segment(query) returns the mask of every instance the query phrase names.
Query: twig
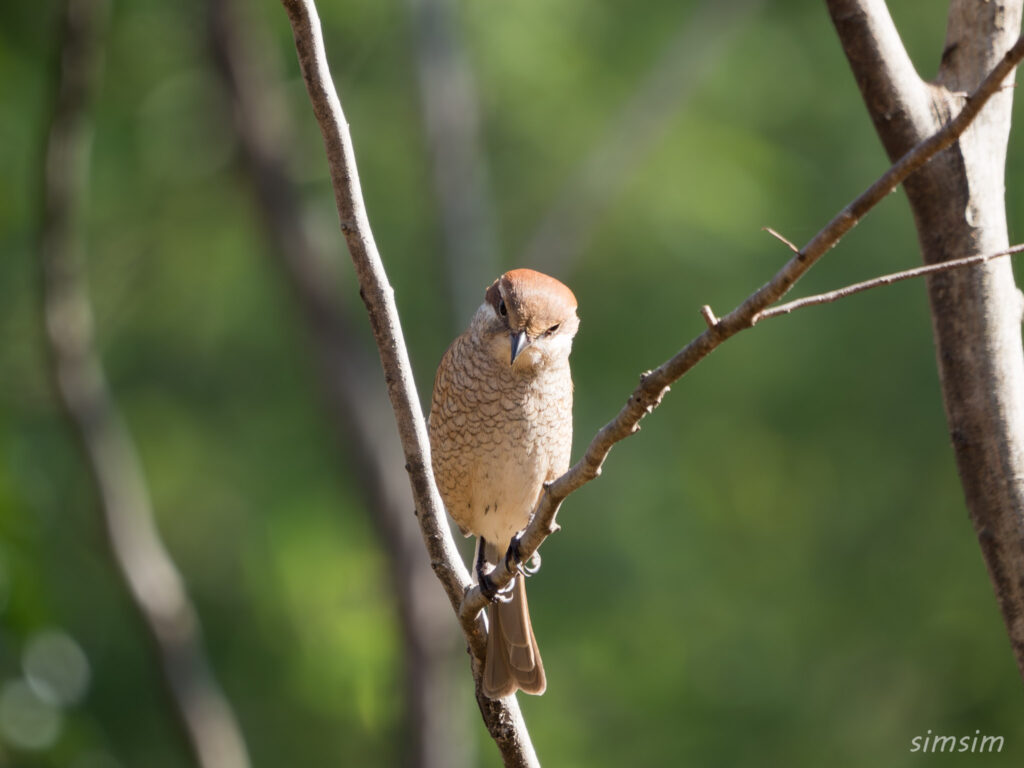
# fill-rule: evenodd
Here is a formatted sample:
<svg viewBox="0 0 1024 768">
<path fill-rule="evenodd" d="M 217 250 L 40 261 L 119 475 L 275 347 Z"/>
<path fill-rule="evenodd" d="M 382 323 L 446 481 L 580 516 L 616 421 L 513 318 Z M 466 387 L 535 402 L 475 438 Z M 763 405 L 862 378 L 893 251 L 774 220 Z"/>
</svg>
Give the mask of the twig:
<svg viewBox="0 0 1024 768">
<path fill-rule="evenodd" d="M 709 329 L 713 328 L 720 321 L 714 313 L 710 305 L 703 305 L 700 310 L 701 315 L 705 321 Z"/>
<path fill-rule="evenodd" d="M 362 197 L 349 128 L 329 73 L 319 20 L 313 0 L 282 0 L 292 27 L 300 67 L 325 144 L 339 217 L 377 344 L 411 482 L 420 528 L 434 569 L 456 612 L 471 582 L 444 517 L 444 509 L 433 478 L 426 427 L 415 386 L 393 294 L 371 232 Z M 482 620 L 475 615 L 460 620 L 474 659 L 474 675 L 477 681 L 477 699 L 485 722 L 507 766 L 539 766 L 515 697 L 489 700 L 480 693 L 479 682 L 486 635 Z"/>
<path fill-rule="evenodd" d="M 555 530 L 555 517 L 562 502 L 568 495 L 599 475 L 603 463 L 614 444 L 639 430 L 639 421 L 659 405 L 668 388 L 728 338 L 753 326 L 755 317 L 783 296 L 803 275 L 874 207 L 906 179 L 938 153 L 952 145 L 970 124 L 993 94 L 1000 90 L 1005 79 L 1024 56 L 1024 38 L 1019 38 L 969 98 L 962 111 L 937 132 L 916 145 L 895 163 L 872 185 L 842 210 L 799 252 L 784 265 L 771 280 L 749 296 L 731 312 L 698 336 L 672 358 L 653 371 L 642 375 L 640 383 L 616 417 L 598 431 L 581 459 L 562 476 L 547 486 L 539 501 L 530 524 L 519 540 L 519 552 L 524 560 L 529 559 L 546 537 Z M 461 612 L 464 617 L 477 615 L 489 602 L 475 585 L 464 601 Z M 506 556 L 490 575 L 498 589 L 509 583 L 516 573 Z"/>
<path fill-rule="evenodd" d="M 828 303 L 871 289 L 914 278 L 951 270 L 981 264 L 999 258 L 1024 252 L 1024 244 L 1020 244 L 996 253 L 976 255 L 906 270 L 881 276 L 820 294 L 806 297 L 772 307 L 756 314 L 753 319 L 754 324 L 773 317 L 787 314 L 804 307 Z"/>
<path fill-rule="evenodd" d="M 92 338 L 92 315 L 80 263 L 80 245 L 77 223 L 90 153 L 90 111 L 99 76 L 108 9 L 107 0 L 67 0 L 54 105 L 45 151 L 39 241 L 43 314 L 51 366 L 58 397 L 86 457 L 98 492 L 110 551 L 117 571 L 156 648 L 169 694 L 197 764 L 203 768 L 246 768 L 249 764 L 246 748 L 230 705 L 214 679 L 202 646 L 198 616 L 186 593 L 183 581 L 159 536 L 138 456 L 108 387 Z"/>
<path fill-rule="evenodd" d="M 794 253 L 799 253 L 799 248 L 794 243 L 771 227 L 765 226 L 762 229 L 784 244 Z"/>
</svg>

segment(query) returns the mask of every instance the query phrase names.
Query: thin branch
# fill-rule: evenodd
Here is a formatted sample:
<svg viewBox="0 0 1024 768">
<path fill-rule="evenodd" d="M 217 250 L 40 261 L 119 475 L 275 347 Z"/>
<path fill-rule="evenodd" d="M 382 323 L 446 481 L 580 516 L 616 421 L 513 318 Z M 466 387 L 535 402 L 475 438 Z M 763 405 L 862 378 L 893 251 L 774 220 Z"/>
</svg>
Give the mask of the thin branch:
<svg viewBox="0 0 1024 768">
<path fill-rule="evenodd" d="M 564 185 L 529 239 L 516 263 L 522 266 L 533 265 L 553 274 L 564 274 L 586 246 L 610 206 L 622 192 L 625 181 L 647 154 L 661 142 L 673 123 L 731 43 L 762 4 L 762 0 L 734 0 L 726 4 L 715 0 L 705 0 L 673 36 L 639 83 L 627 102 Z"/>
<path fill-rule="evenodd" d="M 323 137 L 340 221 L 379 352 L 390 399 L 393 406 L 422 527 L 435 562 L 432 563 L 451 601 L 457 605 L 470 578 L 458 555 L 443 517 L 444 508 L 430 472 L 429 442 L 391 287 L 373 237 L 363 201 L 349 128 L 330 75 L 318 16 L 313 0 L 282 0 L 292 26 L 299 63 L 315 115 Z"/>
<path fill-rule="evenodd" d="M 774 277 L 718 322 L 698 336 L 672 358 L 653 371 L 642 374 L 640 383 L 616 417 L 598 431 L 581 459 L 561 477 L 546 486 L 529 525 L 519 540 L 519 552 L 524 560 L 529 559 L 546 537 L 556 530 L 555 517 L 562 502 L 568 495 L 599 475 L 604 461 L 614 444 L 639 431 L 641 419 L 659 405 L 670 386 L 728 338 L 754 325 L 756 316 L 780 299 L 804 274 L 872 209 L 912 174 L 938 153 L 952 145 L 967 128 L 991 96 L 1000 90 L 1004 81 L 1024 55 L 1024 38 L 1020 38 L 968 99 L 962 111 L 940 130 L 912 148 L 866 190 L 842 210 L 798 253 L 779 270 Z M 461 611 L 463 618 L 477 615 L 489 602 L 475 585 L 464 601 Z M 507 556 L 489 575 L 499 589 L 509 583 L 515 574 L 515 567 Z"/>
<path fill-rule="evenodd" d="M 329 72 L 318 15 L 313 0 L 282 0 L 292 27 L 300 67 L 325 144 L 339 217 L 377 344 L 411 482 L 420 528 L 434 569 L 456 612 L 471 582 L 444 517 L 444 509 L 433 478 L 426 427 L 415 386 L 393 294 L 371 232 L 362 198 L 350 132 Z M 474 676 L 477 681 L 477 698 L 483 718 L 507 765 L 527 767 L 539 765 L 515 697 L 489 700 L 480 691 L 479 682 L 486 635 L 482 619 L 474 615 L 460 621 L 474 658 Z"/>
<path fill-rule="evenodd" d="M 860 292 L 910 279 L 980 264 L 999 258 L 1024 252 L 1024 243 L 996 253 L 976 255 L 906 270 L 881 276 L 820 294 L 806 297 L 772 307 L 756 314 L 753 319 L 754 324 L 777 316 L 789 314 L 794 311 L 805 307 L 834 302 Z"/>
<path fill-rule="evenodd" d="M 91 130 L 89 115 L 99 76 L 108 9 L 106 0 L 69 0 L 66 9 L 56 95 L 45 152 L 39 244 L 44 322 L 51 366 L 59 399 L 84 452 L 100 498 L 101 511 L 114 564 L 151 637 L 162 666 L 167 689 L 197 764 L 203 768 L 248 768 L 247 750 L 230 706 L 213 676 L 202 646 L 198 616 L 185 591 L 184 584 L 155 527 L 152 507 L 136 450 L 110 392 L 92 339 L 92 314 L 82 272 L 78 219 L 87 177 Z"/>
<path fill-rule="evenodd" d="M 367 500 L 367 512 L 388 557 L 388 575 L 402 630 L 406 759 L 415 768 L 456 768 L 469 763 L 468 697 L 460 697 L 454 686 L 462 677 L 461 664 L 457 673 L 458 633 L 448 617 L 444 594 L 436 587 L 415 518 L 408 511 L 414 507 L 408 483 L 393 470 L 402 464 L 402 453 L 395 436 L 378 428 L 390 409 L 380 385 L 370 374 L 377 365 L 355 342 L 357 335 L 339 290 L 336 259 L 326 253 L 303 206 L 301 194 L 289 168 L 289 151 L 296 143 L 282 99 L 279 65 L 246 3 L 235 0 L 210 0 L 210 46 L 231 104 L 245 171 L 255 194 L 255 202 L 270 239 L 270 254 L 276 259 L 295 296 L 315 360 L 324 399 L 339 445 L 350 445 L 357 476 Z"/>
<path fill-rule="evenodd" d="M 920 138 L 929 135 L 938 127 L 932 112 L 929 86 L 920 78 L 903 45 L 884 0 L 827 0 L 828 9 L 852 71 L 890 158 L 898 158 L 914 146 Z"/>
</svg>

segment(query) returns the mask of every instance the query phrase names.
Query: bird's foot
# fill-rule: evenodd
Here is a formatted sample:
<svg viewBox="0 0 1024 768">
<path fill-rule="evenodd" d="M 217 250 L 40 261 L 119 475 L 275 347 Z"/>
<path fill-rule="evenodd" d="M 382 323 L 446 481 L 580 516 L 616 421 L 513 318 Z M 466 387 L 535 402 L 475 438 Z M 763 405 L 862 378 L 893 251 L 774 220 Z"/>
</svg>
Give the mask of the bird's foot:
<svg viewBox="0 0 1024 768">
<path fill-rule="evenodd" d="M 514 580 L 500 589 L 495 584 L 489 573 L 484 571 L 482 565 L 478 563 L 477 572 L 477 581 L 482 595 L 491 603 L 507 603 L 512 601 L 512 589 L 514 585 Z"/>
<path fill-rule="evenodd" d="M 531 576 L 535 574 L 539 571 L 541 564 L 541 558 L 539 552 L 535 550 L 527 562 L 523 562 L 520 546 L 521 542 L 521 536 L 517 535 L 513 537 L 506 554 L 506 565 L 510 570 L 515 569 L 525 577 Z"/>
</svg>

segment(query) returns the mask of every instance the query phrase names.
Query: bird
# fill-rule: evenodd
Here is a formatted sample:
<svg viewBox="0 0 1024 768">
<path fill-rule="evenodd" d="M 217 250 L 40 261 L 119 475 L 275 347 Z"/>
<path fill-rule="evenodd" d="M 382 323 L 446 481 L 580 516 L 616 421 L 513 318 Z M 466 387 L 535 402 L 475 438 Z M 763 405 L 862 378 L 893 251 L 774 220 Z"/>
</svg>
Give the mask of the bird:
<svg viewBox="0 0 1024 768">
<path fill-rule="evenodd" d="M 433 473 L 446 510 L 464 535 L 477 537 L 475 572 L 477 583 L 492 602 L 488 608 L 488 631 L 481 688 L 490 699 L 512 695 L 517 690 L 539 695 L 546 689 L 546 676 L 529 615 L 523 569 L 499 595 L 487 576 L 528 524 L 546 483 L 556 479 L 568 469 L 571 454 L 573 385 L 569 363 L 573 339 L 579 327 L 576 297 L 561 281 L 531 269 L 520 268 L 505 272 L 486 289 L 483 302 L 474 314 L 467 330 L 454 339 L 441 360 L 435 378 L 428 424 Z"/>
</svg>

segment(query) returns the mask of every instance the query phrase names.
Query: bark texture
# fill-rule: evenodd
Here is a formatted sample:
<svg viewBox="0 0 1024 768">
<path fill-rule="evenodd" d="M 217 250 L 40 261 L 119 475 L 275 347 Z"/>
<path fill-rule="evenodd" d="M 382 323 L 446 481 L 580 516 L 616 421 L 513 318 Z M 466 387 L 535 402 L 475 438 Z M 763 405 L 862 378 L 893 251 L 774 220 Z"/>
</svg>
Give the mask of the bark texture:
<svg viewBox="0 0 1024 768">
<path fill-rule="evenodd" d="M 1010 637 L 1020 671 L 1024 676 L 1024 358 L 1021 347 L 1021 299 L 1008 260 L 999 259 L 974 267 L 935 274 L 928 281 L 934 340 L 948 425 L 967 505 Z M 976 87 L 1017 39 L 1021 23 L 1021 0 L 986 2 L 955 0 L 950 5 L 947 36 L 938 74 L 930 84 L 921 80 L 911 66 L 882 0 L 829 0 L 830 12 L 877 132 L 892 159 L 966 107 L 968 93 Z M 1008 244 L 1004 196 L 1004 174 L 1013 90 L 1004 86 L 957 141 L 905 182 L 924 261 L 929 264 L 1004 250 Z"/>
</svg>

